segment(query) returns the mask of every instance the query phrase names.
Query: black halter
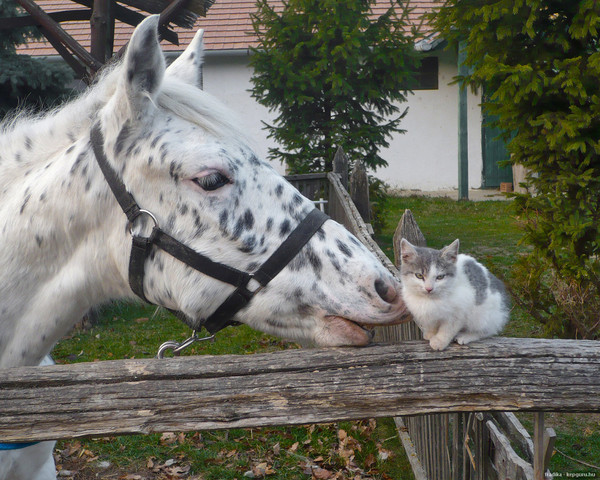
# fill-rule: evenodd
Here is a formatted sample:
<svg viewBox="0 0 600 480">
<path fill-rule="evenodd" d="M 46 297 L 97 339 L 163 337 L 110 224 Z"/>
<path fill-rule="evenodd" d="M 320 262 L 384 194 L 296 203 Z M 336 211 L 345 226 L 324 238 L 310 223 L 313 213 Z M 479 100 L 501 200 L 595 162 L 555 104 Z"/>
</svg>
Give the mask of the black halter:
<svg viewBox="0 0 600 480">
<path fill-rule="evenodd" d="M 254 273 L 248 273 L 214 261 L 183 244 L 160 229 L 157 221 L 152 213 L 139 207 L 134 198 L 128 191 L 116 172 L 108 163 L 103 146 L 104 141 L 100 127 L 97 122 L 91 129 L 91 143 L 98 163 L 110 188 L 128 219 L 132 236 L 132 246 L 129 265 L 129 283 L 134 293 L 147 302 L 143 287 L 145 264 L 154 247 L 159 248 L 196 270 L 218 280 L 236 287 L 235 291 L 206 319 L 192 322 L 195 328 L 204 327 L 212 334 L 234 323 L 233 316 L 248 304 L 255 294 L 267 285 L 297 254 L 329 217 L 318 209 L 312 210 L 298 225 L 270 257 Z M 144 214 L 153 220 L 154 226 L 149 236 L 145 237 L 133 233 L 132 226 L 136 219 Z M 180 312 L 173 312 L 182 317 L 186 317 Z"/>
</svg>

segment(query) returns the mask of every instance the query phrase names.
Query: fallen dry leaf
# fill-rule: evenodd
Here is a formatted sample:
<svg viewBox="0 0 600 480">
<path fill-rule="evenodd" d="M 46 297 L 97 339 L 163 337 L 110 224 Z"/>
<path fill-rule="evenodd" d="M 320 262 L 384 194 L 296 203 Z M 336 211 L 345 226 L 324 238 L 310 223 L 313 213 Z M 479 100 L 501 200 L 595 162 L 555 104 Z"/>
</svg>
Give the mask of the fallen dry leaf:
<svg viewBox="0 0 600 480">
<path fill-rule="evenodd" d="M 316 467 L 312 469 L 312 477 L 313 479 L 322 480 L 326 480 L 331 479 L 334 475 L 334 473 L 326 469 L 318 467 Z"/>
</svg>

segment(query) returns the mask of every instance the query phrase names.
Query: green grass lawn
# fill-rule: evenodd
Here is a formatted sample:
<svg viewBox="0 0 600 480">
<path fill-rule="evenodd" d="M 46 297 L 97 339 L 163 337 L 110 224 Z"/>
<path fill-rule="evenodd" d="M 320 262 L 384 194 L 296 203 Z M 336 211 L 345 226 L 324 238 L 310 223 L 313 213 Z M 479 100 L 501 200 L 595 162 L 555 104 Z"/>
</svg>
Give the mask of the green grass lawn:
<svg viewBox="0 0 600 480">
<path fill-rule="evenodd" d="M 71 470 L 73 475 L 62 477 L 83 480 L 95 478 L 152 479 L 229 479 L 258 478 L 281 479 L 308 479 L 313 478 L 407 480 L 414 478 L 390 418 L 371 422 L 367 419 L 361 422 L 344 422 L 322 425 L 188 433 L 184 434 L 132 436 L 59 442 L 57 463 L 65 470 Z M 405 209 L 411 209 L 431 248 L 439 248 L 460 237 L 462 252 L 473 255 L 499 276 L 510 282 L 512 264 L 525 248 L 519 245 L 520 231 L 517 223 L 508 210 L 508 202 L 495 201 L 477 202 L 458 202 L 447 199 L 408 197 L 389 199 L 385 206 L 386 227 L 377 239 L 385 252 L 393 258 L 391 243 L 395 227 Z M 129 358 L 148 358 L 154 356 L 159 345 L 166 340 L 183 340 L 190 335 L 189 329 L 170 315 L 147 306 L 117 303 L 101 310 L 99 323 L 87 331 L 75 330 L 55 347 L 53 355 L 58 363 Z M 558 438 L 557 447 L 571 457 L 600 466 L 600 415 L 548 415 L 547 425 L 556 427 Z M 185 354 L 247 354 L 299 347 L 241 326 L 227 329 L 218 334 L 216 341 L 193 345 Z M 523 311 L 514 306 L 505 335 L 518 337 L 541 336 L 541 328 Z M 599 472 L 557 454 L 552 459 L 551 470 L 556 473 Z M 528 415 L 522 415 L 525 425 L 531 427 Z"/>
</svg>

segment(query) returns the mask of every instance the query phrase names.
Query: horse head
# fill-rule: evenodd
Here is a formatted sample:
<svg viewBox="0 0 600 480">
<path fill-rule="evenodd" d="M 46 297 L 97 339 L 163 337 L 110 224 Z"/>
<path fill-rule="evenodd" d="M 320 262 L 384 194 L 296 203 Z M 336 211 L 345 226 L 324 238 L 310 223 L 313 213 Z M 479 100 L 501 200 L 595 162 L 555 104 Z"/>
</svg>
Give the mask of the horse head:
<svg viewBox="0 0 600 480">
<path fill-rule="evenodd" d="M 104 80 L 117 81 L 114 93 L 97 114 L 106 159 L 141 208 L 151 213 L 158 225 L 173 238 L 214 261 L 250 274 L 260 267 L 315 206 L 266 163 L 255 156 L 231 114 L 212 97 L 198 88 L 203 49 L 201 31 L 179 58 L 167 68 L 157 38 L 158 17 L 149 17 L 134 32 L 122 64 Z M 235 319 L 262 331 L 301 342 L 324 346 L 368 344 L 372 336 L 360 325 L 388 324 L 399 320 L 405 312 L 398 282 L 359 241 L 340 224 L 328 219 L 287 265 L 236 314 Z M 197 271 L 159 249 L 153 249 L 146 263 L 142 290 L 149 301 L 184 313 L 195 328 L 222 304 L 235 287 Z M 129 234 L 124 226 L 124 217 L 119 212 L 116 228 L 123 232 L 123 243 Z M 126 278 L 128 265 L 122 252 L 118 271 Z M 122 243 L 114 248 L 128 250 Z M 133 227 L 144 230 L 144 224 Z"/>
</svg>

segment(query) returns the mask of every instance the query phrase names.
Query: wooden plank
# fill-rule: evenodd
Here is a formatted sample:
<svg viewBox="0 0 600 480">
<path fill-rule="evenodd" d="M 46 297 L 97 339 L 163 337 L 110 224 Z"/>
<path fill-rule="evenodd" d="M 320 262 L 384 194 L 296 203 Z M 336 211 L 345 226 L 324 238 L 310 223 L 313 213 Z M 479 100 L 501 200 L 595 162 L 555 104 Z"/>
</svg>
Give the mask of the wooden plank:
<svg viewBox="0 0 600 480">
<path fill-rule="evenodd" d="M 61 26 L 39 7 L 36 3 L 31 0 L 17 0 L 20 6 L 28 12 L 39 24 L 43 26 L 43 30 L 41 30 L 47 38 L 52 38 L 62 43 L 83 63 L 94 72 L 98 71 L 103 66 L 77 42 L 68 34 L 63 30 Z"/>
<path fill-rule="evenodd" d="M 341 146 L 339 146 L 336 151 L 333 161 L 333 172 L 339 175 L 340 181 L 346 191 L 348 188 L 348 180 L 349 162 L 347 157 Z"/>
<path fill-rule="evenodd" d="M 494 446 L 494 454 L 493 463 L 499 479 L 529 480 L 533 480 L 533 470 L 530 464 L 518 456 L 510 444 L 506 436 L 503 435 L 492 421 L 487 421 L 486 425 L 490 435 L 490 440 Z"/>
<path fill-rule="evenodd" d="M 56 22 L 79 21 L 86 21 L 91 19 L 91 12 L 90 8 L 85 10 L 70 10 L 47 13 L 49 17 Z M 22 15 L 24 16 L 0 18 L 0 30 L 5 29 L 10 29 L 40 25 L 39 21 L 35 19 L 30 15 Z"/>
<path fill-rule="evenodd" d="M 544 424 L 544 412 L 534 412 L 534 441 L 533 439 L 534 446 L 533 473 L 534 480 L 544 480 L 544 460 L 545 456 L 544 441 L 544 435 L 545 431 Z"/>
<path fill-rule="evenodd" d="M 461 448 L 462 444 L 461 439 L 462 439 L 461 428 L 461 415 L 458 413 L 451 414 L 452 428 L 452 446 L 451 469 L 451 480 L 460 480 L 460 465 L 462 465 L 462 461 L 461 454 L 462 450 Z"/>
<path fill-rule="evenodd" d="M 528 462 L 533 463 L 534 451 L 533 443 L 529 434 L 512 412 L 494 412 L 492 415 L 494 419 L 498 424 L 500 431 L 507 436 L 509 440 L 517 444 L 521 450 L 523 455 Z"/>
<path fill-rule="evenodd" d="M 369 184 L 367 172 L 364 163 L 361 161 L 356 161 L 350 177 L 349 185 L 350 195 L 361 217 L 366 224 L 370 223 L 371 219 L 371 209 L 369 197 Z"/>
<path fill-rule="evenodd" d="M 422 465 L 414 444 L 408 432 L 408 430 L 402 418 L 398 417 L 393 420 L 395 421 L 398 433 L 413 472 L 415 480 L 428 480 L 427 475 Z"/>
<path fill-rule="evenodd" d="M 355 419 L 445 412 L 505 410 L 583 412 L 600 412 L 600 384 L 596 381 L 600 363 L 600 342 L 589 341 L 495 338 L 463 346 L 453 345 L 443 352 L 433 352 L 424 340 L 364 348 L 293 350 L 247 356 L 202 356 L 161 360 L 127 360 L 42 367 L 22 367 L 0 371 L 0 437 L 6 442 L 103 435 L 317 423 Z"/>
<path fill-rule="evenodd" d="M 544 434 L 544 445 L 543 443 L 544 458 L 543 462 L 544 468 L 544 473 L 546 474 L 549 468 L 551 458 L 554 452 L 554 447 L 556 440 L 556 434 L 554 428 L 546 428 Z"/>
</svg>

